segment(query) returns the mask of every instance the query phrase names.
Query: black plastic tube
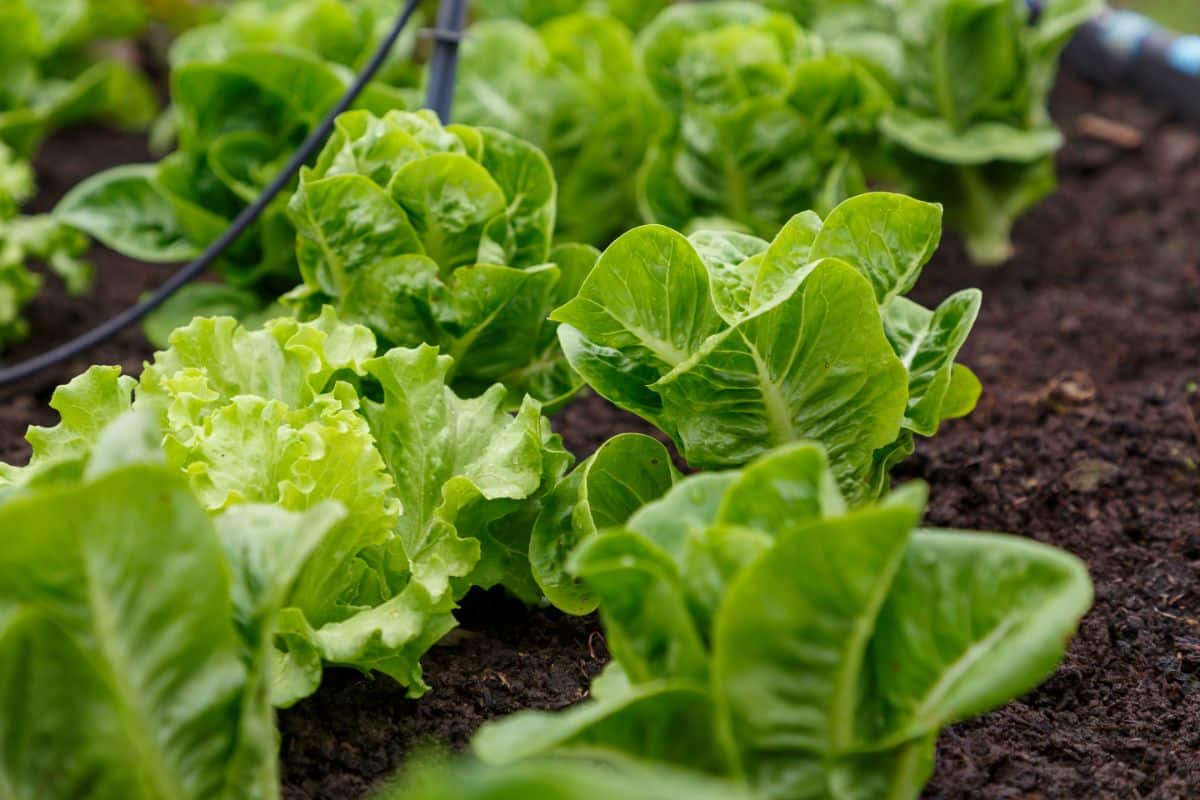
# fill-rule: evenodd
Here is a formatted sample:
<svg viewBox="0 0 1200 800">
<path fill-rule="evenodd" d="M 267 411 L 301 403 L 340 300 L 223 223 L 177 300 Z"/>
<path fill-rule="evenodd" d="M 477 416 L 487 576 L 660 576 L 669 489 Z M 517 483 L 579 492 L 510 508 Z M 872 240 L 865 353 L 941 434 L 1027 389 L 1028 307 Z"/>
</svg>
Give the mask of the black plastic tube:
<svg viewBox="0 0 1200 800">
<path fill-rule="evenodd" d="M 454 89 L 457 77 L 458 57 L 459 46 L 467 20 L 468 0 L 442 0 L 439 6 L 437 26 L 432 32 L 435 42 L 435 48 L 431 59 L 430 78 L 428 87 L 427 106 L 436 113 L 445 125 L 451 121 Z"/>
<path fill-rule="evenodd" d="M 46 352 L 10 367 L 0 369 L 0 388 L 18 382 L 79 355 L 112 338 L 125 328 L 138 322 L 165 302 L 178 290 L 208 269 L 254 222 L 301 168 L 324 143 L 332 131 L 336 117 L 349 109 L 386 61 L 394 46 L 415 13 L 419 0 L 407 0 L 388 35 L 347 91 L 300 147 L 290 161 L 254 202 L 239 214 L 227 230 L 196 259 L 178 270 L 147 298 L 78 337 Z"/>
<path fill-rule="evenodd" d="M 1177 34 L 1141 15 L 1130 11 L 1107 9 L 1082 28 L 1067 49 L 1064 57 L 1069 68 L 1091 80 L 1108 85 L 1129 87 L 1141 95 L 1157 100 L 1185 117 L 1200 121 L 1200 36 Z"/>
</svg>

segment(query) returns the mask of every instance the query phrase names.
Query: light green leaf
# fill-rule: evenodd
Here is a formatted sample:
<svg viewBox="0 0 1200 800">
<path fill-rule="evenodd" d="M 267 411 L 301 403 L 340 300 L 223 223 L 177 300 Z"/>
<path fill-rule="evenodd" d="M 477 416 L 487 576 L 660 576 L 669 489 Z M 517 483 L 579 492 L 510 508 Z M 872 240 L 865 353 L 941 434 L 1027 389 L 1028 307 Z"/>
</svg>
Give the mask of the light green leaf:
<svg viewBox="0 0 1200 800">
<path fill-rule="evenodd" d="M 597 797 L 618 798 L 625 800 L 748 800 L 752 797 L 735 785 L 693 772 L 609 757 L 596 764 L 594 758 L 582 757 L 578 759 L 540 759 L 499 767 L 466 764 L 453 767 L 436 761 L 410 775 L 397 787 L 384 790 L 377 800 L 516 800 L 535 797 L 559 800 L 593 800 Z"/>
<path fill-rule="evenodd" d="M 592 755 L 624 752 L 643 761 L 677 764 L 703 771 L 717 771 L 724 758 L 711 739 L 713 709 L 707 694 L 702 687 L 678 681 L 662 681 L 634 687 L 624 694 L 581 704 L 561 713 L 524 711 L 484 725 L 472 742 L 473 752 L 487 764 L 509 764 L 545 753 Z"/>
<path fill-rule="evenodd" d="M 664 414 L 672 419 L 684 459 L 696 467 L 715 467 L 741 465 L 774 447 L 804 438 L 820 441 L 827 449 L 842 488 L 853 503 L 866 494 L 862 486 L 875 450 L 896 438 L 906 395 L 904 369 L 885 340 L 871 289 L 865 280 L 843 262 L 826 261 L 813 270 L 792 294 L 711 340 L 651 388 L 663 398 Z"/>
<path fill-rule="evenodd" d="M 60 423 L 53 427 L 30 427 L 25 437 L 34 450 L 29 465 L 23 469 L 0 463 L 0 485 L 22 485 L 60 467 L 85 460 L 106 427 L 130 410 L 135 379 L 121 376 L 121 368 L 94 366 L 55 391 L 49 406 L 60 414 Z"/>
<path fill-rule="evenodd" d="M 0 637 L 0 684 L 7 708 L 0 718 L 0 785 L 13 797 L 196 798 L 221 797 L 272 798 L 278 794 L 270 711 L 255 690 L 256 677 L 234 626 L 228 573 L 211 521 L 189 494 L 184 481 L 155 466 L 123 468 L 88 486 L 53 488 L 16 497 L 0 509 L 7 541 L 0 558 L 0 595 L 18 608 Z"/>
<path fill-rule="evenodd" d="M 967 166 L 976 166 L 996 161 L 1027 163 L 1039 160 L 1055 153 L 1063 144 L 1062 135 L 1052 126 L 1038 127 L 1026 130 L 1001 123 L 982 122 L 974 124 L 964 130 L 955 129 L 951 123 L 943 119 L 919 116 L 906 110 L 894 110 L 881 119 L 880 128 L 884 135 L 911 152 L 944 163 Z"/>
<path fill-rule="evenodd" d="M 887 306 L 893 299 L 909 292 L 940 243 L 942 211 L 939 205 L 926 203 L 901 195 L 882 193 L 872 193 L 855 197 L 842 203 L 828 216 L 811 246 L 809 259 L 838 258 L 858 269 L 870 282 L 880 306 Z"/>
<path fill-rule="evenodd" d="M 933 436 L 943 420 L 966 415 L 974 406 L 973 400 L 978 398 L 978 380 L 973 381 L 960 371 L 958 375 L 958 387 L 951 387 L 955 380 L 955 359 L 974 325 L 983 300 L 979 290 L 965 290 L 950 297 L 932 312 L 905 298 L 898 298 L 884 311 L 885 332 L 909 374 L 909 397 L 905 423 L 907 429 L 924 436 Z"/>
<path fill-rule="evenodd" d="M 549 601 L 567 613 L 582 615 L 595 609 L 596 601 L 567 570 L 567 557 L 602 528 L 623 526 L 634 513 L 666 492 L 677 478 L 669 453 L 662 444 L 651 438 L 636 434 L 624 434 L 612 438 L 556 487 L 546 499 L 532 532 L 529 555 L 534 577 Z"/>
<path fill-rule="evenodd" d="M 879 679 L 876 708 L 884 732 L 897 741 L 929 735 L 948 724 L 980 714 L 1025 693 L 1047 678 L 1063 658 L 1065 647 L 1093 599 L 1086 566 L 1069 554 L 1028 540 L 1005 536 L 948 531 L 923 531 L 914 535 L 880 615 L 868 657 L 869 671 Z M 920 627 L 903 622 L 912 619 L 926 620 Z"/>
<path fill-rule="evenodd" d="M 864 511 L 839 518 L 806 523 L 778 536 L 777 545 L 734 580 L 715 620 L 713 655 L 714 691 L 723 724 L 736 748 L 739 769 L 769 797 L 826 797 L 837 793 L 828 765 L 857 744 L 859 737 L 857 709 L 865 690 L 860 681 L 866 647 L 918 516 L 909 509 L 895 508 Z M 805 564 L 805 580 L 796 580 L 794 568 Z"/>
</svg>

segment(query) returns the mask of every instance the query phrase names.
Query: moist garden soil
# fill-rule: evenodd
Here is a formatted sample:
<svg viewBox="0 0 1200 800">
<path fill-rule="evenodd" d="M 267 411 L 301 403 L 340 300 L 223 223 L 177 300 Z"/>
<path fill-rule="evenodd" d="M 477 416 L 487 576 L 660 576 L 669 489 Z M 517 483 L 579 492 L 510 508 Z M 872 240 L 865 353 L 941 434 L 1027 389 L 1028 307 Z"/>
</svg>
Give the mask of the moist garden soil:
<svg viewBox="0 0 1200 800">
<path fill-rule="evenodd" d="M 1200 132 L 1132 99 L 1064 77 L 1053 105 L 1069 141 L 1060 157 L 1061 189 L 1018 225 L 1014 261 L 991 272 L 968 266 L 957 243 L 949 240 L 927 270 L 916 297 L 932 304 L 959 288 L 978 284 L 985 292 L 984 312 L 963 356 L 986 386 L 979 408 L 969 419 L 948 425 L 899 470 L 898 480 L 923 479 L 931 485 L 930 525 L 1017 532 L 1067 549 L 1086 560 L 1096 585 L 1096 602 L 1057 675 L 1029 696 L 943 734 L 928 798 L 1200 798 L 1200 330 Z M 361 797 L 414 751 L 433 744 L 462 748 L 482 721 L 524 708 L 560 708 L 581 700 L 607 656 L 598 622 L 524 607 L 495 592 L 468 597 L 460 614 L 462 627 L 424 659 L 431 692 L 413 702 L 391 681 L 330 669 L 318 694 L 280 715 L 285 796 L 290 800 L 348 800 Z M 13 360 L 42 350 L 99 322 L 163 279 L 164 268 L 147 268 L 99 251 L 97 287 L 85 298 L 68 298 L 53 277 L 30 311 L 35 337 L 9 354 Z M 0 458 L 21 463 L 29 454 L 20 437 L 26 425 L 54 422 L 46 405 L 53 387 L 94 361 L 136 369 L 150 350 L 137 333 L 130 333 L 54 373 L 0 393 Z M 43 207 L 76 182 L 102 167 L 148 158 L 139 138 L 81 130 L 54 138 L 39 161 Z M 581 458 L 612 434 L 646 427 L 594 397 L 584 397 L 558 417 L 555 425 Z"/>
</svg>

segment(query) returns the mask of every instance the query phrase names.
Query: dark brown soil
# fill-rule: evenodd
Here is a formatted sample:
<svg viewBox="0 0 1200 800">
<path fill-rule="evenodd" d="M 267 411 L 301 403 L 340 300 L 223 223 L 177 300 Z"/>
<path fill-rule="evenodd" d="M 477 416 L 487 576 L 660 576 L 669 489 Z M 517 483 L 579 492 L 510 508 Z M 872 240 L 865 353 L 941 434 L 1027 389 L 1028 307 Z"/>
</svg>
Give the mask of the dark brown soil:
<svg viewBox="0 0 1200 800">
<path fill-rule="evenodd" d="M 917 293 L 930 303 L 967 284 L 985 288 L 985 311 L 964 356 L 987 387 L 979 409 L 970 419 L 949 425 L 901 469 L 900 479 L 922 478 L 932 485 L 930 524 L 1017 532 L 1067 548 L 1087 560 L 1096 583 L 1097 601 L 1059 673 L 1029 697 L 944 733 L 929 798 L 1200 798 L 1200 424 L 1200 134 L 1121 95 L 1101 93 L 1067 78 L 1054 103 L 1070 141 L 1060 158 L 1062 189 L 1018 225 L 1016 258 L 1001 270 L 981 271 L 967 266 L 956 243 L 947 242 Z M 332 670 L 318 695 L 281 715 L 285 794 L 291 800 L 358 798 L 425 742 L 462 747 L 481 721 L 525 707 L 558 708 L 579 700 L 606 656 L 596 621 L 530 610 L 492 594 L 469 599 L 462 613 L 463 630 L 425 659 L 432 692 L 415 702 L 390 682 Z M 104 256 L 100 289 L 87 301 L 66 301 L 54 286 L 33 309 L 37 341 L 19 352 L 32 352 L 87 326 L 146 288 L 161 273 Z M 141 154 L 130 140 L 77 135 L 57 142 L 43 164 L 53 194 L 91 169 Z M 561 414 L 556 424 L 576 453 L 584 455 L 613 433 L 645 427 L 590 396 Z M 54 380 L 40 379 L 26 391 L 0 394 L 0 456 L 23 459 L 18 428 L 53 417 L 43 408 Z M 135 363 L 146 353 L 143 341 L 132 335 L 91 358 Z M 1119 145 L 1098 137 L 1088 112 L 1129 126 Z"/>
</svg>

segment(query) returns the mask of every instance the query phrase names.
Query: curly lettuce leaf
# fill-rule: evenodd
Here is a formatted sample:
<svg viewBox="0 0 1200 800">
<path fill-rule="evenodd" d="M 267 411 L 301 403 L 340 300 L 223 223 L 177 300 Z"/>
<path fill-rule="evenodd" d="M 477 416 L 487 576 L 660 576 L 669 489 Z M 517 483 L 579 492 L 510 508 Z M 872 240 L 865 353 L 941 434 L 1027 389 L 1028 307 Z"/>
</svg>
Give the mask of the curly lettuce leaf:
<svg viewBox="0 0 1200 800">
<path fill-rule="evenodd" d="M 638 758 L 656 765 L 715 773 L 757 797 L 916 796 L 931 772 L 934 745 L 940 728 L 995 707 L 1031 689 L 1053 672 L 1093 595 L 1086 568 L 1077 558 L 1017 537 L 952 531 L 914 531 L 924 506 L 924 487 L 903 488 L 880 503 L 847 510 L 821 447 L 802 442 L 771 452 L 743 471 L 686 478 L 624 525 L 586 539 L 571 559 L 572 570 L 596 594 L 615 664 L 594 683 L 594 698 L 560 713 L 529 711 L 484 726 L 472 744 L 477 755 L 490 764 L 582 754 L 605 759 Z M 663 730 L 684 736 L 681 748 Z"/>
<path fill-rule="evenodd" d="M 532 603 L 541 595 L 530 573 L 528 541 L 543 495 L 561 479 L 571 461 L 534 401 L 527 399 L 516 416 L 505 411 L 505 390 L 498 386 L 474 399 L 461 399 L 445 383 L 453 362 L 430 348 L 391 351 L 377 358 L 375 339 L 365 327 L 343 324 L 329 311 L 312 323 L 279 318 L 252 332 L 229 318 L 199 319 L 173 333 L 169 350 L 157 354 L 137 383 L 114 368 L 95 367 L 58 391 L 52 403 L 63 418 L 57 427 L 29 431 L 35 453 L 28 468 L 0 467 L 0 488 L 10 492 L 74 475 L 106 426 L 133 406 L 150 415 L 154 425 L 151 449 L 187 479 L 200 504 L 214 516 L 255 504 L 302 513 L 334 501 L 347 511 L 319 542 L 288 588 L 273 652 L 272 700 L 288 705 L 316 690 L 325 663 L 387 673 L 417 694 L 425 690 L 419 658 L 455 624 L 451 611 L 469 587 L 502 584 Z"/>
</svg>

